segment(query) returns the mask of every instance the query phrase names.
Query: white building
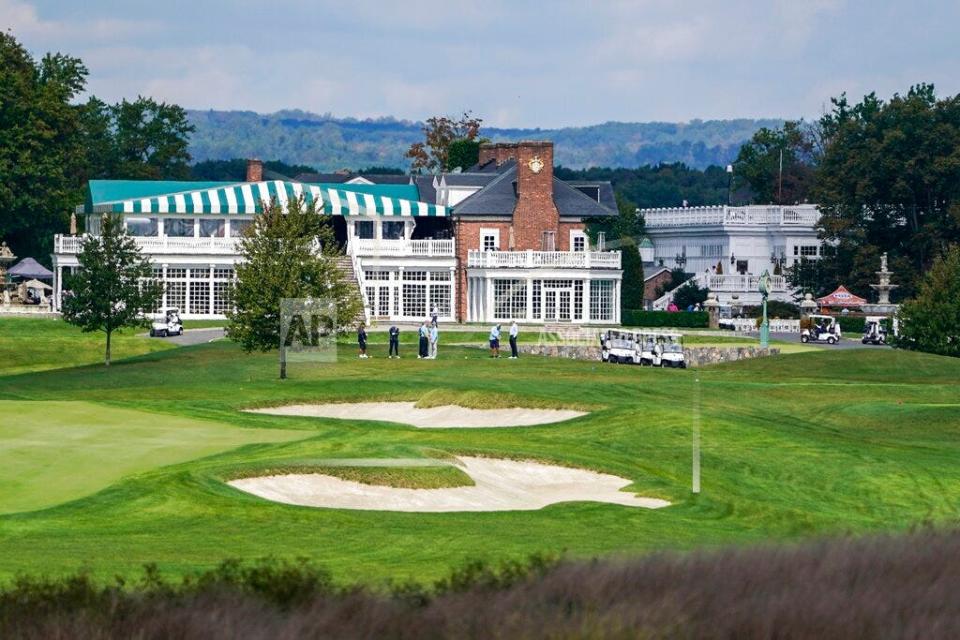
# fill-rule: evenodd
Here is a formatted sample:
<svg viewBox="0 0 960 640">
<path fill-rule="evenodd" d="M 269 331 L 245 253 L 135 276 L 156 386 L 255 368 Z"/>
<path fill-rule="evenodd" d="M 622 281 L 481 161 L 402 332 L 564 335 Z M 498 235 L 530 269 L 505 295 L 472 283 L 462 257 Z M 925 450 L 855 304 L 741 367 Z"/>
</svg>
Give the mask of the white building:
<svg viewBox="0 0 960 640">
<path fill-rule="evenodd" d="M 644 217 L 647 234 L 654 244 L 653 259 L 655 264 L 671 268 L 680 267 L 695 277 L 698 284 L 715 292 L 722 304 L 729 304 L 735 299 L 744 304 L 756 304 L 761 299 L 757 290 L 759 276 L 766 270 L 773 274 L 771 299 L 792 301 L 792 293 L 784 277 L 776 274 L 804 259 L 817 260 L 823 255 L 823 243 L 817 236 L 816 226 L 820 216 L 816 205 L 796 205 L 791 206 L 724 206 L 648 209 L 638 210 Z M 663 308 L 670 302 L 670 296 L 665 296 L 654 302 L 654 308 Z"/>
</svg>

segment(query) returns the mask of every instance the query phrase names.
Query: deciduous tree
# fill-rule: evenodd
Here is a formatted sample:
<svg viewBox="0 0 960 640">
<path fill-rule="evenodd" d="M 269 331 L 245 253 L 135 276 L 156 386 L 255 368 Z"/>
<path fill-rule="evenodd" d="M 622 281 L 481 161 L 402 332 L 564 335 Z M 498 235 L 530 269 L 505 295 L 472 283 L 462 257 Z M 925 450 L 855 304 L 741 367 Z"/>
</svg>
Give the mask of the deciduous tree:
<svg viewBox="0 0 960 640">
<path fill-rule="evenodd" d="M 411 160 L 411 170 L 418 172 L 423 170 L 436 171 L 451 169 L 449 158 L 451 144 L 457 141 L 473 141 L 478 138 L 482 119 L 473 117 L 468 110 L 458 120 L 445 116 L 436 116 L 428 119 L 422 129 L 425 137 L 425 141 L 412 144 L 406 154 Z M 456 150 L 458 162 L 463 162 L 462 158 L 469 149 L 469 144 Z"/>
<path fill-rule="evenodd" d="M 330 299 L 335 303 L 338 321 L 346 327 L 362 314 L 362 304 L 357 294 L 356 284 L 349 281 L 337 266 L 335 258 L 338 252 L 332 227 L 328 218 L 318 213 L 316 203 L 308 204 L 301 198 L 289 201 L 285 208 L 275 201 L 258 217 L 240 242 L 241 261 L 236 268 L 236 282 L 233 293 L 234 310 L 230 314 L 230 337 L 241 345 L 246 352 L 279 349 L 281 336 L 281 300 L 288 298 Z M 286 375 L 285 367 L 281 364 L 281 379 Z"/>
<path fill-rule="evenodd" d="M 103 331 L 106 337 L 104 364 L 111 365 L 111 339 L 114 332 L 125 327 L 145 326 L 150 321 L 146 314 L 154 309 L 162 295 L 162 285 L 152 280 L 153 268 L 150 262 L 142 256 L 133 238 L 127 235 L 119 216 L 106 215 L 101 219 L 101 235 L 86 237 L 77 256 L 80 266 L 79 272 L 67 279 L 62 305 L 63 318 L 68 322 L 80 327 L 83 332 Z"/>
<path fill-rule="evenodd" d="M 903 303 L 899 311 L 900 319 L 900 334 L 896 344 L 904 348 L 960 358 L 960 246 L 955 245 L 935 261 L 920 282 L 916 297 Z"/>
</svg>

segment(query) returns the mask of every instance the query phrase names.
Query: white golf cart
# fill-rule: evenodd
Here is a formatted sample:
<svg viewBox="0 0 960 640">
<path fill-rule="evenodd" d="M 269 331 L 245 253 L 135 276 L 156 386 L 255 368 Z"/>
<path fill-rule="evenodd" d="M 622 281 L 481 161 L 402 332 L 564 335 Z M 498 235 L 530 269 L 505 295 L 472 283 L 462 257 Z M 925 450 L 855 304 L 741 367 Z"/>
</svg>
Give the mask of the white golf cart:
<svg viewBox="0 0 960 640">
<path fill-rule="evenodd" d="M 179 309 L 173 308 L 164 310 L 164 311 L 156 315 L 152 323 L 149 335 L 152 337 L 165 337 L 173 335 L 178 336 L 183 335 L 183 326 L 179 314 Z"/>
<path fill-rule="evenodd" d="M 665 367 L 686 368 L 686 363 L 682 343 L 682 336 L 679 334 L 665 334 L 658 337 L 658 342 L 662 343 L 662 352 L 660 358 L 660 366 Z"/>
<path fill-rule="evenodd" d="M 640 363 L 639 341 L 641 336 L 633 331 L 609 330 L 601 334 L 601 358 L 603 362 L 615 363 L 636 364 Z"/>
<path fill-rule="evenodd" d="M 835 317 L 825 315 L 811 314 L 809 317 L 812 323 L 812 327 L 808 329 L 803 329 L 801 333 L 801 342 L 806 343 L 810 342 L 825 343 L 832 345 L 838 343 L 842 336 L 840 327 Z"/>
<path fill-rule="evenodd" d="M 887 330 L 882 323 L 885 318 L 877 316 L 868 316 L 865 318 L 864 331 L 861 341 L 863 344 L 884 345 L 887 341 Z"/>
</svg>

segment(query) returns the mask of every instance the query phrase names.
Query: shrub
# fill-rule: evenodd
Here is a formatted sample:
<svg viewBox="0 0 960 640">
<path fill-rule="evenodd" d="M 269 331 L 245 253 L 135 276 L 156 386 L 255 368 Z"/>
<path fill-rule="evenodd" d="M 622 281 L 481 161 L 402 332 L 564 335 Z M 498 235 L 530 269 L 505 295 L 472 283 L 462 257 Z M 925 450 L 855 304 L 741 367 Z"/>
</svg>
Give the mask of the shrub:
<svg viewBox="0 0 960 640">
<path fill-rule="evenodd" d="M 709 312 L 677 312 L 634 310 L 624 310 L 622 320 L 623 326 L 650 327 L 693 328 L 709 328 Z"/>
</svg>

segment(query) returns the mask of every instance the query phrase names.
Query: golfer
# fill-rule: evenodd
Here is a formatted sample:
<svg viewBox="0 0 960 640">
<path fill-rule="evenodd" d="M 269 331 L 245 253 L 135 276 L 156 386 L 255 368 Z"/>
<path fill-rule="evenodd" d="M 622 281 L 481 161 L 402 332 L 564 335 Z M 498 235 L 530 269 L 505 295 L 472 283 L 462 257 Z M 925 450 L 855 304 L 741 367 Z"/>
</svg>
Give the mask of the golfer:
<svg viewBox="0 0 960 640">
<path fill-rule="evenodd" d="M 499 358 L 499 356 L 501 326 L 498 324 L 491 329 L 489 336 L 489 344 L 491 351 L 491 358 Z"/>
<path fill-rule="evenodd" d="M 434 323 L 429 329 L 429 344 L 430 350 L 429 359 L 436 359 L 437 355 L 438 347 L 438 339 L 439 335 L 438 331 L 438 327 Z"/>
<path fill-rule="evenodd" d="M 359 358 L 368 358 L 366 351 L 367 347 L 367 335 L 364 327 L 362 323 L 358 324 L 357 333 L 357 337 L 359 349 Z"/>
<path fill-rule="evenodd" d="M 438 321 L 439 311 L 436 305 L 433 305 L 430 315 L 431 317 L 431 324 L 434 328 L 438 326 Z"/>
<path fill-rule="evenodd" d="M 399 358 L 399 329 L 396 325 L 392 325 L 389 329 L 389 358 Z"/>
<path fill-rule="evenodd" d="M 509 332 L 509 342 L 511 350 L 511 354 L 510 359 L 517 359 L 518 355 L 517 338 L 518 340 L 519 329 L 516 320 L 513 320 Z"/>
<path fill-rule="evenodd" d="M 427 323 L 425 320 L 419 328 L 419 344 L 418 359 L 422 359 L 428 357 L 428 338 L 429 332 Z"/>
</svg>

